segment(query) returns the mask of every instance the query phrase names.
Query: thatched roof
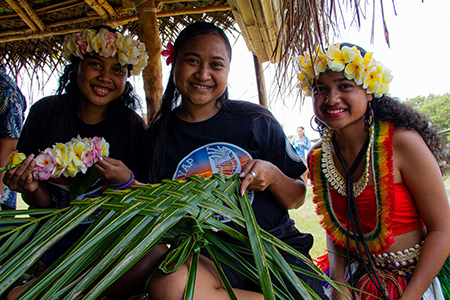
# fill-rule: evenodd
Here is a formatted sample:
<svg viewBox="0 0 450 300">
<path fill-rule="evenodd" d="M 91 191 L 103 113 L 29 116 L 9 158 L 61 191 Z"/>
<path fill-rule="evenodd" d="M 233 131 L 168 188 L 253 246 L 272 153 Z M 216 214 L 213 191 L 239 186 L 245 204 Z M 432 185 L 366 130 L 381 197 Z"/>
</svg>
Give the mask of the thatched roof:
<svg viewBox="0 0 450 300">
<path fill-rule="evenodd" d="M 45 81 L 37 72 L 44 70 L 46 75 L 62 65 L 63 61 L 60 50 L 64 35 L 94 26 L 103 24 L 139 35 L 150 29 L 154 37 L 158 32 L 162 45 L 166 45 L 168 41 L 172 41 L 185 26 L 197 20 L 204 20 L 212 22 L 228 31 L 242 34 L 250 51 L 257 57 L 260 63 L 268 61 L 280 63 L 276 77 L 288 83 L 292 77 L 292 60 L 305 50 L 313 51 L 318 44 L 326 44 L 329 32 L 328 28 L 337 24 L 343 10 L 352 8 L 358 20 L 362 9 L 359 1 L 335 0 L 208 0 L 201 1 L 185 0 L 69 0 L 62 1 L 53 0 L 0 0 L 0 63 L 5 64 L 14 77 L 23 68 L 27 71 L 30 77 Z M 152 48 L 153 65 L 149 68 L 154 69 L 153 74 L 147 74 L 146 87 L 147 102 L 156 104 L 151 110 L 155 110 L 162 94 L 162 85 L 158 82 L 160 66 L 157 66 L 161 49 L 158 39 L 149 39 Z M 158 21 L 146 20 L 149 16 Z M 383 7 L 383 0 L 378 3 Z M 151 22 L 158 22 L 156 27 Z M 290 70 L 290 74 L 285 71 Z"/>
<path fill-rule="evenodd" d="M 186 25 L 198 20 L 209 20 L 223 28 L 242 33 L 250 50 L 259 57 L 260 62 L 277 60 L 273 53 L 280 35 L 280 28 L 285 27 L 281 33 L 288 31 L 287 39 L 281 41 L 287 45 L 304 48 L 305 42 L 298 39 L 317 42 L 326 37 L 326 26 L 332 21 L 341 2 L 345 4 L 345 0 L 312 1 L 308 0 L 210 0 L 203 1 L 180 0 L 156 0 L 156 7 L 160 34 L 163 44 L 174 37 Z M 59 48 L 63 35 L 96 25 L 105 24 L 115 27 L 120 26 L 139 35 L 138 12 L 139 7 L 145 0 L 0 0 L 0 62 L 9 64 L 10 69 L 16 70 L 24 66 L 35 68 L 44 64 L 51 65 L 60 58 Z M 355 9 L 356 13 L 360 8 L 355 2 Z"/>
<path fill-rule="evenodd" d="M 60 61 L 60 46 L 65 34 L 78 31 L 82 29 L 102 24 L 106 24 L 113 27 L 122 26 L 123 30 L 131 30 L 135 35 L 139 33 L 135 3 L 130 0 L 69 0 L 65 1 L 45 0 L 0 0 L 0 62 L 8 65 L 10 70 L 15 73 L 23 66 L 34 69 L 47 65 L 51 66 Z M 184 26 L 196 20 L 205 19 L 212 21 L 224 28 L 234 30 L 236 25 L 233 15 L 226 0 L 204 1 L 177 1 L 169 0 L 159 2 L 157 13 L 161 38 L 163 42 L 174 37 Z"/>
</svg>

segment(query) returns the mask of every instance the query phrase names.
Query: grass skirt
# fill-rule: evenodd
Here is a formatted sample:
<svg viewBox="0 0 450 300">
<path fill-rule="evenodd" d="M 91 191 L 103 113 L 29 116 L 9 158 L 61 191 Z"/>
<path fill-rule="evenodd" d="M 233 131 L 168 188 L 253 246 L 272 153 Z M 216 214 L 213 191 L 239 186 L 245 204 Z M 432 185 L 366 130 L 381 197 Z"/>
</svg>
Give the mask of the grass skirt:
<svg viewBox="0 0 450 300">
<path fill-rule="evenodd" d="M 410 268 L 391 271 L 392 270 L 377 269 L 377 274 L 390 300 L 396 300 L 400 299 L 410 280 L 414 271 L 414 267 Z M 440 272 L 422 297 L 423 300 L 450 300 L 450 258 L 448 257 Z M 351 265 L 351 269 L 355 283 L 356 281 L 355 288 L 365 291 L 367 293 L 355 292 L 364 300 L 374 300 L 383 299 L 382 295 L 378 290 L 365 272 L 364 268 L 356 259 Z M 316 261 L 321 269 L 325 271 L 328 275 L 329 264 L 328 266 L 328 255 L 326 254 Z M 324 284 L 327 296 L 331 298 L 331 288 L 328 284 Z M 346 268 L 346 280 L 349 281 L 350 277 Z"/>
</svg>

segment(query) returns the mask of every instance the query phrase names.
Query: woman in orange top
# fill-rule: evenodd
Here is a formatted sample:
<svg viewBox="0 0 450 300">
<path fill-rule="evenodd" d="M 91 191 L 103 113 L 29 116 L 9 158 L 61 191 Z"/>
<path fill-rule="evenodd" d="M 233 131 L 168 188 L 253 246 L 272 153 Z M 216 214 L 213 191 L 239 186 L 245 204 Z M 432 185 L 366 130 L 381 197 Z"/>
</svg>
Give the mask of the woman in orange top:
<svg viewBox="0 0 450 300">
<path fill-rule="evenodd" d="M 330 278 L 368 293 L 356 292 L 349 288 L 342 288 L 343 293 L 351 299 L 391 299 L 442 299 L 445 276 L 442 271 L 450 250 L 450 209 L 437 159 L 440 152 L 440 141 L 426 119 L 401 102 L 386 96 L 392 77 L 388 69 L 359 47 L 349 44 L 337 44 L 329 47 L 324 53 L 320 51 L 312 57 L 305 55 L 300 58 L 300 87 L 312 96 L 315 118 L 323 138 L 310 150 L 309 161 L 315 201 L 322 225 L 326 228 Z M 331 299 L 347 299 L 342 293 L 330 288 L 329 295 Z"/>
</svg>

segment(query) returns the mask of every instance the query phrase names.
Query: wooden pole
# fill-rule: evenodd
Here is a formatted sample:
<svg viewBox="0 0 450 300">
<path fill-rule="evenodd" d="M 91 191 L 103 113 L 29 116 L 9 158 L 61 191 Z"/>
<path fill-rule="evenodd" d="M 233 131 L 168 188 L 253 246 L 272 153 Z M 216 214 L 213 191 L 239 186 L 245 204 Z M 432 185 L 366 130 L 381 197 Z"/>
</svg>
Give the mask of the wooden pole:
<svg viewBox="0 0 450 300">
<path fill-rule="evenodd" d="M 147 66 L 143 71 L 144 91 L 145 89 L 147 108 L 147 120 L 150 121 L 155 116 L 161 105 L 163 91 L 162 78 L 161 51 L 162 51 L 161 42 L 159 34 L 159 27 L 157 21 L 157 12 L 155 0 L 150 0 L 142 2 L 136 9 L 138 16 L 138 20 L 140 28 L 140 38 L 141 42 L 145 43 L 147 52 L 149 57 Z"/>
<path fill-rule="evenodd" d="M 261 106 L 268 107 L 266 91 L 265 87 L 264 72 L 262 65 L 259 61 L 256 55 L 253 55 L 255 70 L 257 82 L 258 94 L 259 98 L 259 102 Z"/>
</svg>

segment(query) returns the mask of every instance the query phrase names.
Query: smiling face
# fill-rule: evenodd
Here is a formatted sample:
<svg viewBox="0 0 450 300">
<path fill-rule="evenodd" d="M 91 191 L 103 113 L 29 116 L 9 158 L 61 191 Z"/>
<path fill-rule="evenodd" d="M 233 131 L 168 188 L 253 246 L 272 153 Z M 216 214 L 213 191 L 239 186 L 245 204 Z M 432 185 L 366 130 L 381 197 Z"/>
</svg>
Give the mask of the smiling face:
<svg viewBox="0 0 450 300">
<path fill-rule="evenodd" d="M 93 109 L 100 111 L 104 111 L 109 103 L 118 98 L 123 93 L 127 79 L 127 70 L 126 66 L 122 67 L 118 62 L 117 56 L 106 58 L 96 54 L 92 55 L 86 54 L 83 60 L 81 60 L 76 68 L 77 76 L 77 82 L 80 92 L 80 107 L 82 110 L 86 108 Z"/>
<path fill-rule="evenodd" d="M 183 44 L 177 53 L 172 72 L 173 72 L 174 84 L 182 96 L 182 103 L 183 109 L 191 110 L 204 109 L 215 110 L 215 102 L 224 92 L 227 86 L 227 80 L 230 64 L 230 54 L 222 37 L 215 34 L 204 34 L 195 36 Z"/>
<path fill-rule="evenodd" d="M 331 129 L 339 130 L 353 124 L 364 126 L 365 113 L 367 109 L 368 102 L 373 99 L 373 95 L 368 93 L 360 86 L 356 84 L 353 80 L 349 80 L 344 77 L 343 72 L 330 72 L 328 73 L 322 73 L 312 91 L 313 105 L 315 115 Z"/>
</svg>

